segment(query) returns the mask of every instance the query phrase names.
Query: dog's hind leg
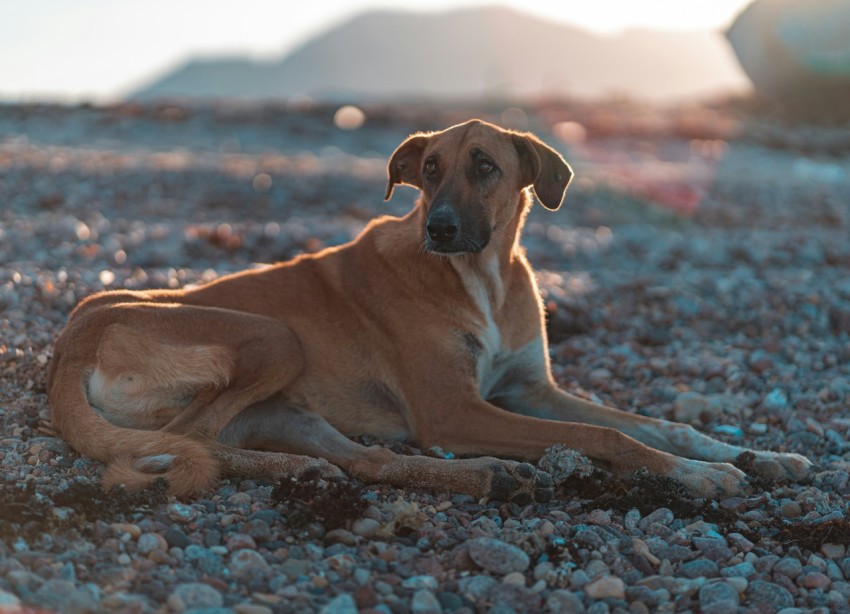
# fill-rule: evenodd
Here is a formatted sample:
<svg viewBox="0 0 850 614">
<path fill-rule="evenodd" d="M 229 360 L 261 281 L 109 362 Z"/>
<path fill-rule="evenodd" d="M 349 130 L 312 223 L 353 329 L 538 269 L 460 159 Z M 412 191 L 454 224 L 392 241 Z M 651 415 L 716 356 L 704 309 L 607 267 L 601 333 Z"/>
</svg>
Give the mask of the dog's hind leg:
<svg viewBox="0 0 850 614">
<path fill-rule="evenodd" d="M 435 491 L 448 491 L 515 502 L 519 504 L 548 501 L 553 495 L 553 483 L 550 476 L 528 464 L 488 457 L 454 460 L 437 459 L 432 457 L 400 455 L 379 446 L 365 447 L 345 437 L 318 414 L 291 407 L 282 399 L 269 398 L 242 411 L 221 433 L 219 441 L 228 446 L 276 451 L 322 458 L 342 468 L 358 479 L 368 483 L 385 483 L 404 488 L 418 488 Z"/>
</svg>

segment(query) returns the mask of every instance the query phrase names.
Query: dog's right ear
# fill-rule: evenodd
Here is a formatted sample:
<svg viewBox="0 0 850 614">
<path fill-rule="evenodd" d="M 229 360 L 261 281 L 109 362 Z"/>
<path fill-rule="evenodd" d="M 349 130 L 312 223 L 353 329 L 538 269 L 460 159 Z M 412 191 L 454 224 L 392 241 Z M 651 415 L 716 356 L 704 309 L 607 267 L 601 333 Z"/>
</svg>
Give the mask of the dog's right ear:
<svg viewBox="0 0 850 614">
<path fill-rule="evenodd" d="M 422 189 L 422 178 L 421 173 L 422 155 L 430 137 L 423 134 L 417 134 L 406 139 L 393 153 L 388 164 L 388 182 L 385 196 L 385 200 L 389 200 L 392 196 L 394 185 L 399 184 L 409 185 Z"/>
</svg>

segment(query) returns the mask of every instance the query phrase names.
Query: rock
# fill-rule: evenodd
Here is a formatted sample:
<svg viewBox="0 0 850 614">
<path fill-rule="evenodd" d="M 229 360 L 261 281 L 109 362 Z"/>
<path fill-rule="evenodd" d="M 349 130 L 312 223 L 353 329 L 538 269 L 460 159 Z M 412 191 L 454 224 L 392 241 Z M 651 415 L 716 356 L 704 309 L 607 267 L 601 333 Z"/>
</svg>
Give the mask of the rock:
<svg viewBox="0 0 850 614">
<path fill-rule="evenodd" d="M 820 588 L 827 592 L 831 584 L 830 578 L 825 574 L 818 572 L 810 572 L 805 574 L 798 576 L 797 581 L 799 585 L 809 589 Z"/>
<path fill-rule="evenodd" d="M 762 604 L 769 607 L 779 608 L 792 607 L 794 604 L 794 598 L 788 590 L 777 584 L 761 580 L 755 580 L 749 583 L 746 595 L 751 603 Z"/>
<path fill-rule="evenodd" d="M 174 547 L 185 548 L 193 543 L 182 529 L 175 525 L 172 525 L 166 532 L 164 537 L 169 547 Z"/>
<path fill-rule="evenodd" d="M 471 601 L 476 602 L 487 599 L 490 593 L 497 583 L 492 577 L 477 575 L 475 576 L 468 576 L 461 579 L 458 583 L 459 590 L 461 594 Z"/>
<path fill-rule="evenodd" d="M 155 550 L 168 550 L 168 544 L 165 538 L 157 533 L 145 533 L 140 536 L 137 542 L 137 548 L 140 553 L 146 555 Z"/>
<path fill-rule="evenodd" d="M 236 579 L 245 581 L 255 577 L 261 577 L 266 575 L 270 572 L 270 568 L 268 564 L 262 556 L 254 550 L 246 549 L 242 549 L 233 552 L 230 557 L 230 561 L 228 567 L 231 573 Z"/>
<path fill-rule="evenodd" d="M 788 406 L 788 399 L 785 392 L 778 388 L 777 388 L 770 391 L 765 397 L 763 403 L 766 409 L 773 411 L 781 410 Z"/>
<path fill-rule="evenodd" d="M 795 501 L 789 501 L 781 505 L 781 511 L 784 517 L 791 519 L 799 518 L 802 514 L 802 509 L 799 503 Z"/>
<path fill-rule="evenodd" d="M 379 522 L 370 518 L 361 518 L 354 521 L 352 525 L 352 532 L 356 535 L 366 538 L 373 538 L 380 526 Z"/>
<path fill-rule="evenodd" d="M 344 593 L 335 598 L 323 607 L 320 611 L 321 614 L 358 614 L 358 609 L 354 599 L 351 595 Z"/>
<path fill-rule="evenodd" d="M 504 575 L 516 571 L 522 572 L 526 570 L 530 563 L 530 559 L 524 551 L 517 547 L 497 539 L 486 537 L 479 537 L 470 541 L 468 545 L 469 557 L 480 567 L 495 574 Z"/>
<path fill-rule="evenodd" d="M 561 444 L 557 444 L 546 449 L 544 455 L 538 462 L 538 467 L 551 475 L 556 484 L 560 483 L 573 476 L 580 478 L 585 478 L 591 475 L 593 471 L 593 466 L 590 460 L 576 450 L 570 449 Z"/>
<path fill-rule="evenodd" d="M 586 585 L 584 588 L 585 593 L 590 597 L 594 599 L 604 599 L 608 598 L 619 599 L 625 599 L 625 586 L 621 578 L 613 576 L 605 576 Z"/>
<path fill-rule="evenodd" d="M 719 568 L 716 562 L 709 559 L 700 558 L 681 564 L 681 570 L 683 575 L 688 578 L 704 577 L 709 578 L 716 577 L 719 572 Z"/>
<path fill-rule="evenodd" d="M 721 576 L 726 577 L 733 577 L 748 578 L 756 574 L 756 570 L 752 564 L 748 562 L 742 562 L 742 563 L 730 566 L 720 570 Z"/>
<path fill-rule="evenodd" d="M 168 598 L 168 604 L 171 609 L 180 612 L 190 609 L 200 609 L 221 607 L 224 602 L 222 594 L 210 585 L 196 582 L 179 584 L 173 591 Z"/>
<path fill-rule="evenodd" d="M 0 589 L 0 611 L 10 610 L 11 611 L 15 611 L 20 604 L 19 598 L 13 594 Z"/>
<path fill-rule="evenodd" d="M 403 588 L 418 590 L 437 590 L 439 583 L 434 577 L 426 575 L 421 575 L 417 576 L 413 576 L 404 580 L 402 583 Z"/>
<path fill-rule="evenodd" d="M 443 611 L 440 602 L 431 590 L 421 589 L 415 592 L 411 601 L 411 610 L 412 614 L 439 614 Z"/>
<path fill-rule="evenodd" d="M 576 593 L 562 589 L 557 589 L 552 592 L 546 600 L 546 604 L 549 610 L 553 614 L 580 614 L 586 611 L 581 600 Z"/>
<path fill-rule="evenodd" d="M 802 563 L 794 557 L 785 557 L 776 563 L 773 568 L 773 573 L 783 574 L 789 578 L 794 579 L 802 573 Z"/>
<path fill-rule="evenodd" d="M 184 524 L 188 523 L 196 518 L 198 511 L 192 507 L 183 503 L 175 502 L 167 506 L 166 513 L 171 520 Z"/>
<path fill-rule="evenodd" d="M 821 553 L 829 559 L 836 560 L 843 558 L 846 553 L 846 547 L 844 544 L 828 543 L 824 543 L 821 547 Z"/>
<path fill-rule="evenodd" d="M 728 583 L 721 581 L 716 581 L 704 585 L 699 589 L 698 596 L 701 608 L 705 609 L 709 607 L 715 608 L 721 606 L 731 608 L 737 608 L 739 601 L 738 593 Z"/>
</svg>

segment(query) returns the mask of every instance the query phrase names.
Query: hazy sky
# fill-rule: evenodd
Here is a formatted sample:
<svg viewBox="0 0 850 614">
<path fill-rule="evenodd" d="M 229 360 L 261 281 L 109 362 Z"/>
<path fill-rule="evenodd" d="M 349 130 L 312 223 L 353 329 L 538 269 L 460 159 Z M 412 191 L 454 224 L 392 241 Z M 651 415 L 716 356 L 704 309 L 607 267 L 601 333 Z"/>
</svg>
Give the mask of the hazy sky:
<svg viewBox="0 0 850 614">
<path fill-rule="evenodd" d="M 497 3 L 600 32 L 613 33 L 627 28 L 644 27 L 666 30 L 717 29 L 725 27 L 750 0 L 433 0 L 214 0 L 0 0 L 0 99 L 17 100 L 109 101 L 166 71 L 192 55 L 242 54 L 257 57 L 277 57 L 316 33 L 359 12 L 373 8 L 428 10 Z"/>
</svg>

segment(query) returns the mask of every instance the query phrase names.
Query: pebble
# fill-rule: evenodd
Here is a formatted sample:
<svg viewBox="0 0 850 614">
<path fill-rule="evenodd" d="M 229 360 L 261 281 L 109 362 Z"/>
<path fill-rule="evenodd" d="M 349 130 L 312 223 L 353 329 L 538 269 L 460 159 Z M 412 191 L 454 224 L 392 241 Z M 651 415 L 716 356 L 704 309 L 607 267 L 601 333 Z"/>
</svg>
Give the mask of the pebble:
<svg viewBox="0 0 850 614">
<path fill-rule="evenodd" d="M 715 608 L 720 606 L 730 608 L 737 608 L 739 601 L 738 592 L 728 584 L 722 581 L 706 583 L 698 590 L 698 595 L 700 606 L 704 609 L 711 607 Z"/>
<path fill-rule="evenodd" d="M 197 515 L 197 510 L 191 506 L 181 503 L 173 503 L 167 506 L 167 514 L 173 521 L 183 523 L 188 523 L 195 519 Z"/>
<path fill-rule="evenodd" d="M 787 518 L 792 519 L 799 518 L 802 514 L 802 509 L 799 503 L 795 501 L 789 501 L 781 505 L 782 514 Z"/>
<path fill-rule="evenodd" d="M 320 610 L 320 614 L 358 614 L 358 608 L 352 596 L 348 594 L 341 594 L 333 599 Z"/>
<path fill-rule="evenodd" d="M 786 557 L 779 560 L 773 567 L 773 574 L 782 574 L 792 579 L 797 578 L 802 571 L 802 564 L 798 559 L 791 557 Z"/>
<path fill-rule="evenodd" d="M 415 592 L 411 601 L 411 612 L 414 614 L 440 614 L 443 610 L 442 606 L 440 602 L 431 590 L 421 589 Z"/>
<path fill-rule="evenodd" d="M 842 559 L 845 555 L 847 550 L 845 544 L 825 543 L 821 547 L 821 552 L 828 558 L 834 560 Z"/>
<path fill-rule="evenodd" d="M 622 579 L 612 576 L 605 576 L 584 586 L 584 591 L 590 598 L 597 599 L 605 599 L 607 598 L 620 599 L 625 599 L 625 586 Z"/>
<path fill-rule="evenodd" d="M 584 606 L 579 596 L 573 592 L 561 589 L 553 590 L 546 600 L 546 606 L 552 614 L 579 614 L 585 612 Z"/>
<path fill-rule="evenodd" d="M 263 557 L 258 552 L 248 549 L 243 549 L 235 551 L 231 554 L 228 568 L 235 578 L 241 580 L 248 580 L 258 576 L 260 577 L 264 576 L 270 572 L 270 567 Z"/>
<path fill-rule="evenodd" d="M 749 583 L 747 591 L 747 596 L 752 603 L 756 603 L 763 604 L 768 607 L 780 608 L 791 607 L 794 605 L 794 598 L 788 590 L 778 584 L 760 580 L 755 580 Z"/>
<path fill-rule="evenodd" d="M 171 609 L 180 612 L 191 609 L 196 609 L 217 608 L 222 606 L 224 602 L 223 596 L 218 590 L 207 584 L 195 582 L 178 584 L 168 598 L 168 604 Z"/>
<path fill-rule="evenodd" d="M 480 537 L 472 540 L 468 543 L 468 550 L 470 558 L 480 567 L 492 573 L 503 575 L 516 571 L 523 572 L 529 567 L 530 559 L 524 551 L 515 546 L 493 538 Z"/>
</svg>

